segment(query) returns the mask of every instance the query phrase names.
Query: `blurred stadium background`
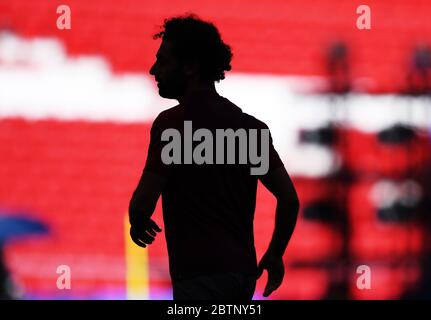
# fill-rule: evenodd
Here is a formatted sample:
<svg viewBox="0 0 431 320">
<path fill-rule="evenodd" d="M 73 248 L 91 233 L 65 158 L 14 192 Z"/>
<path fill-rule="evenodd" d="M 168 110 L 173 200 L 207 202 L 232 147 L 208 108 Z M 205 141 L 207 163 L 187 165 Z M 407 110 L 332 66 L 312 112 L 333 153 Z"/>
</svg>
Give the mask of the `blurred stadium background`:
<svg viewBox="0 0 431 320">
<path fill-rule="evenodd" d="M 215 23 L 234 52 L 233 69 L 218 86 L 219 92 L 248 112 L 265 121 L 271 129 L 275 145 L 294 180 L 302 203 L 299 221 L 285 256 L 286 276 L 283 284 L 271 299 L 393 299 L 430 297 L 430 228 L 431 40 L 431 1 L 374 0 L 369 2 L 325 0 L 218 1 L 200 0 L 179 1 L 101 0 L 0 0 L 0 218 L 0 248 L 4 265 L 0 267 L 3 295 L 26 299 L 172 299 L 163 233 L 147 251 L 130 244 L 126 220 L 128 204 L 144 165 L 152 120 L 162 110 L 175 105 L 177 101 L 161 99 L 148 72 L 159 44 L 151 36 L 166 17 L 191 12 Z M 275 201 L 260 184 L 255 218 L 256 248 L 260 258 L 272 233 Z M 13 217 L 42 223 L 49 231 L 42 234 L 10 237 L 14 230 L 7 222 Z M 71 6 L 72 30 L 58 30 L 56 9 L 61 4 Z M 358 30 L 356 9 L 361 3 L 371 6 L 371 30 Z M 371 269 L 371 290 L 358 290 L 356 267 L 367 264 Z M 57 267 L 68 265 L 71 271 L 71 290 L 59 290 Z M 260 299 L 266 279 L 264 275 L 258 282 L 255 298 Z M 160 203 L 154 217 L 162 226 Z"/>
</svg>

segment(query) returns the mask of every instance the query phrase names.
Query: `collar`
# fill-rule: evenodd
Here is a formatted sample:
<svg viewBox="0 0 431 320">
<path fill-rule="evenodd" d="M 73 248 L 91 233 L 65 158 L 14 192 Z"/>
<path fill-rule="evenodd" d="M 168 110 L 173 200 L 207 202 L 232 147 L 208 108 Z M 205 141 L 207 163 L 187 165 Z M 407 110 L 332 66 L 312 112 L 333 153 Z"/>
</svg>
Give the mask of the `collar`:
<svg viewBox="0 0 431 320">
<path fill-rule="evenodd" d="M 181 100 L 180 104 L 183 105 L 193 105 L 200 102 L 207 100 L 215 99 L 220 97 L 216 90 L 210 89 L 199 89 L 198 90 L 194 90 L 194 91 L 189 93 L 182 99 Z"/>
</svg>

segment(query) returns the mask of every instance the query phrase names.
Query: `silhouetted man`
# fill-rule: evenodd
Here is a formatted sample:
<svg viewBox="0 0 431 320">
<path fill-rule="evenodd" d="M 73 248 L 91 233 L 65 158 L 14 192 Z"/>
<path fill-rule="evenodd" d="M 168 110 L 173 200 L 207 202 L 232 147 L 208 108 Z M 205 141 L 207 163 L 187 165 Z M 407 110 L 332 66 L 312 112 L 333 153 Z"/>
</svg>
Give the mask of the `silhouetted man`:
<svg viewBox="0 0 431 320">
<path fill-rule="evenodd" d="M 217 129 L 250 130 L 269 130 L 264 123 L 245 113 L 238 107 L 216 92 L 214 83 L 223 79 L 225 71 L 229 71 L 232 54 L 229 46 L 223 42 L 215 25 L 203 21 L 192 15 L 165 20 L 162 31 L 153 37 L 162 39 L 156 60 L 150 71 L 156 80 L 160 96 L 180 101 L 178 105 L 160 113 L 153 123 L 147 159 L 142 176 L 130 202 L 129 210 L 131 227 L 130 234 L 135 243 L 144 248 L 153 242 L 157 232 L 162 231 L 151 218 L 158 199 L 162 194 L 163 216 L 174 300 L 195 299 L 233 299 L 250 300 L 253 296 L 257 280 L 265 268 L 269 274 L 264 296 L 268 296 L 281 285 L 284 275 L 283 254 L 295 227 L 299 205 L 295 189 L 269 137 L 266 171 L 261 175 L 252 175 L 250 169 L 254 163 L 238 161 L 239 149 L 245 145 L 234 146 L 237 152 L 234 163 L 210 161 L 205 163 L 187 162 L 186 141 L 185 123 L 190 120 L 194 130 L 202 128 L 216 135 Z M 258 178 L 277 199 L 275 229 L 269 246 L 258 267 L 254 245 L 253 224 Z M 174 129 L 183 134 L 184 141 L 180 141 L 182 154 L 180 160 L 167 164 L 163 157 L 170 157 L 164 151 L 168 142 L 175 149 L 171 140 L 167 139 L 168 129 Z M 205 148 L 205 159 L 217 159 L 219 150 L 214 149 L 214 154 Z M 194 139 L 189 147 L 194 156 L 199 142 Z M 256 139 L 258 151 L 266 141 Z M 229 145 L 222 152 L 229 151 Z"/>
</svg>

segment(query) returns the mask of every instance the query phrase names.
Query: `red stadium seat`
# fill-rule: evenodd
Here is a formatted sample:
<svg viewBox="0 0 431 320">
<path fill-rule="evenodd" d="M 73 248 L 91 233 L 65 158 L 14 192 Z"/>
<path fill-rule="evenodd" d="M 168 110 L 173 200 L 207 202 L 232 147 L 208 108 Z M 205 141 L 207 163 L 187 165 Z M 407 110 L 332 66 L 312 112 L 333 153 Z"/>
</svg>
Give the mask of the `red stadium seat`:
<svg viewBox="0 0 431 320">
<path fill-rule="evenodd" d="M 420 281 L 421 273 L 420 267 L 416 264 L 405 265 L 389 264 L 375 264 L 369 263 L 371 279 L 370 278 L 371 289 L 359 289 L 357 285 L 357 280 L 360 275 L 355 273 L 351 275 L 350 286 L 350 294 L 353 299 L 375 299 L 379 300 L 398 299 L 402 298 L 404 294 L 411 290 L 413 290 L 416 283 Z"/>
<path fill-rule="evenodd" d="M 271 299 L 281 300 L 285 299 L 294 300 L 304 300 L 323 299 L 328 293 L 331 283 L 330 271 L 326 269 L 317 267 L 295 268 L 287 267 L 286 270 L 285 280 L 279 288 L 271 295 Z M 255 293 L 263 292 L 265 281 L 259 282 L 263 285 L 258 287 Z M 259 297 L 256 293 L 254 297 Z"/>
<path fill-rule="evenodd" d="M 401 177 L 414 174 L 417 175 L 424 171 L 429 164 L 431 145 L 427 134 L 421 133 L 407 141 L 398 143 L 387 143 L 381 141 L 376 133 L 366 133 L 352 129 L 345 131 L 345 142 L 341 151 L 347 168 L 357 174 L 372 176 Z"/>
<path fill-rule="evenodd" d="M 312 222 L 300 219 L 298 222 L 291 240 L 285 254 L 285 260 L 288 262 L 313 262 L 330 261 L 338 259 L 342 253 L 343 245 L 343 237 L 340 229 L 328 223 Z"/>
</svg>

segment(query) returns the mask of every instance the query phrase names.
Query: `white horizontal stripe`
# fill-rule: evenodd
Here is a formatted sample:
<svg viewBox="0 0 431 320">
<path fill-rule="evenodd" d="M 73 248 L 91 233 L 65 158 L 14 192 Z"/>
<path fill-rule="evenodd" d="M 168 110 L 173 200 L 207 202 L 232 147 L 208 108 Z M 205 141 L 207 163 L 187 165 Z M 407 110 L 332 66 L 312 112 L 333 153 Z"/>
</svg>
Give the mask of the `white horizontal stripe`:
<svg viewBox="0 0 431 320">
<path fill-rule="evenodd" d="M 147 74 L 115 74 L 111 72 L 108 62 L 101 56 L 92 56 L 68 57 L 63 46 L 58 40 L 41 38 L 26 40 L 8 34 L 0 36 L 0 117 L 22 117 L 30 119 L 52 118 L 62 120 L 112 121 L 119 122 L 151 122 L 159 112 L 177 104 L 176 100 L 169 100 L 159 97 L 153 79 Z M 365 131 L 374 132 L 388 127 L 398 122 L 415 125 L 422 128 L 431 126 L 431 109 L 429 101 L 422 99 L 401 98 L 394 95 L 373 96 L 364 94 L 352 94 L 336 103 L 324 95 L 310 94 L 314 87 L 322 87 L 323 79 L 315 77 L 300 77 L 233 73 L 229 72 L 225 80 L 217 84 L 218 91 L 248 113 L 266 122 L 270 127 L 274 143 L 286 165 L 296 174 L 318 176 L 327 174 L 338 167 L 339 161 L 334 153 L 323 147 L 299 144 L 298 133 L 301 128 L 317 128 L 334 121 Z"/>
</svg>

